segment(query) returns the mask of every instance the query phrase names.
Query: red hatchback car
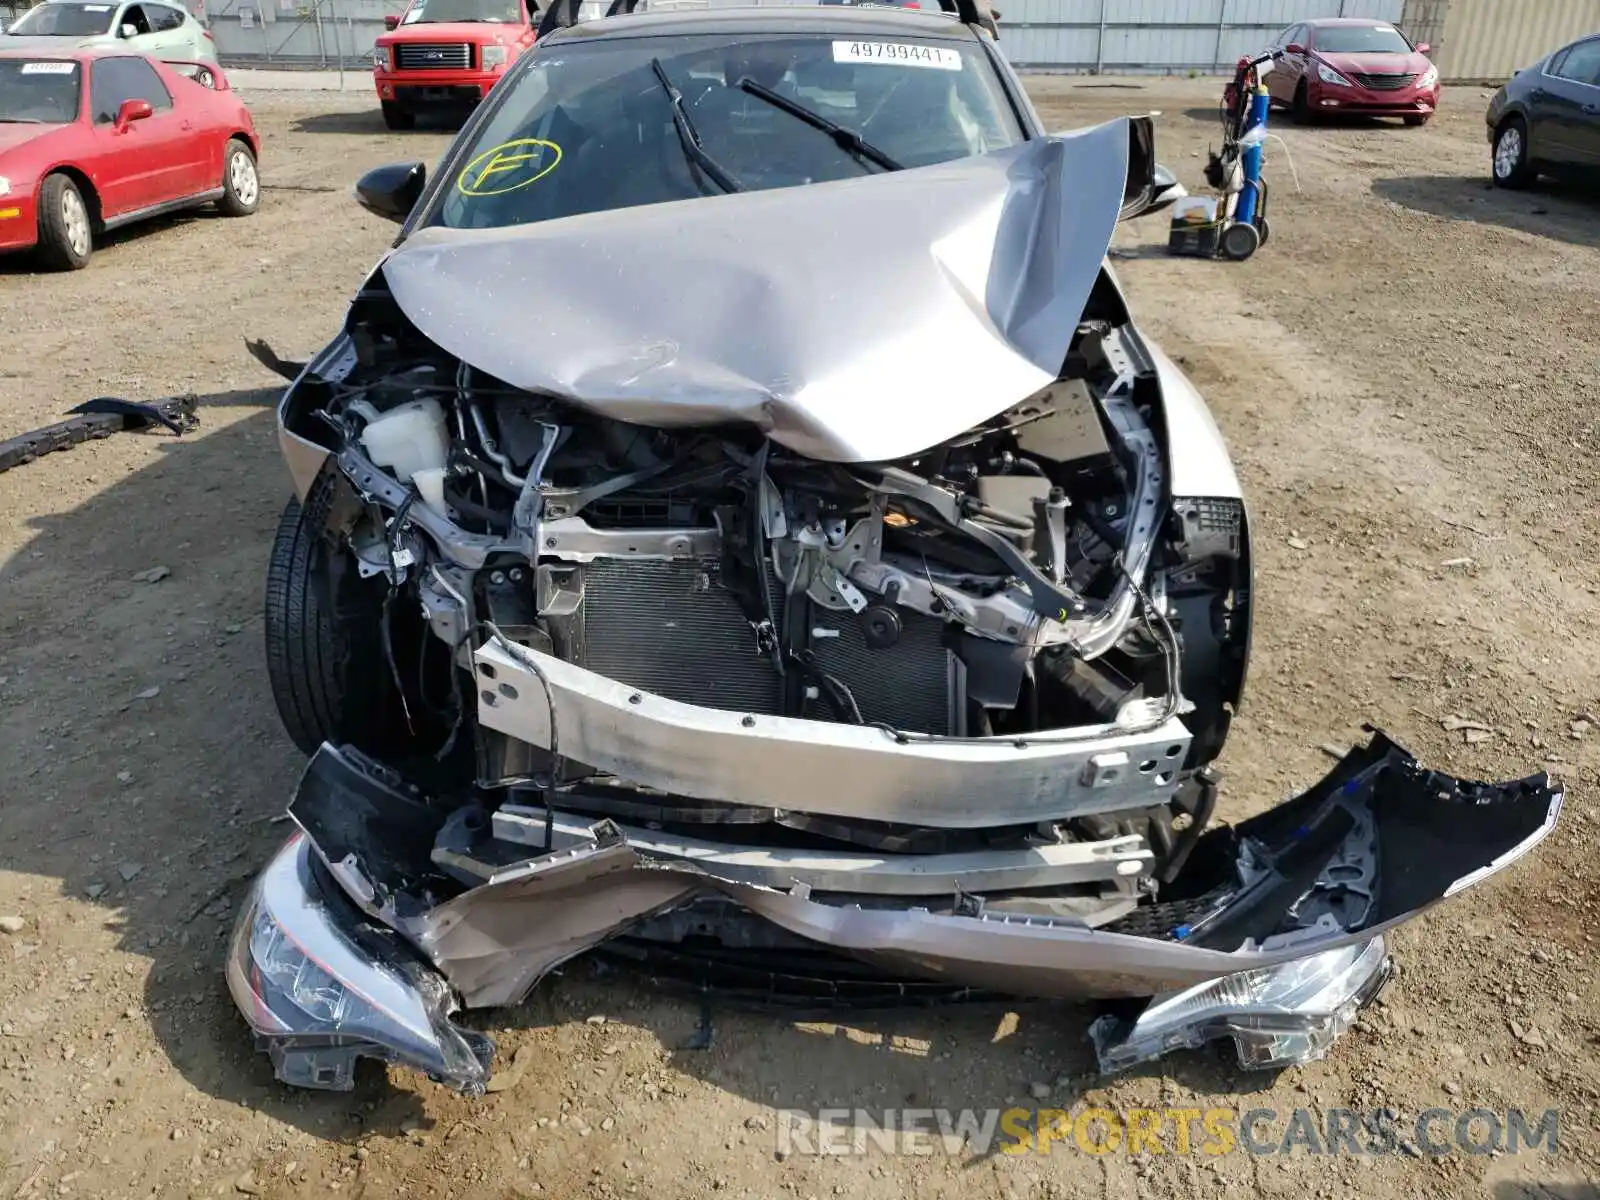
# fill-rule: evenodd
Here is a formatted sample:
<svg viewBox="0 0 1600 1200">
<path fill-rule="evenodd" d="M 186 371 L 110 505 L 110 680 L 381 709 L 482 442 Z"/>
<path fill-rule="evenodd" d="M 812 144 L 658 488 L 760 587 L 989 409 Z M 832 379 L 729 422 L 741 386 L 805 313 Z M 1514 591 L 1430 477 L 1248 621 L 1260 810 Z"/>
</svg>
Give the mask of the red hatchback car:
<svg viewBox="0 0 1600 1200">
<path fill-rule="evenodd" d="M 96 234 L 148 217 L 213 203 L 229 217 L 253 214 L 259 202 L 258 141 L 251 116 L 214 63 L 179 64 L 195 72 L 193 79 L 172 64 L 113 50 L 25 51 L 0 51 L 0 252 L 35 249 L 49 266 L 74 270 L 88 263 Z"/>
<path fill-rule="evenodd" d="M 1284 52 L 1265 80 L 1274 103 L 1289 106 L 1298 121 L 1312 121 L 1317 115 L 1343 113 L 1379 117 L 1402 117 L 1408 125 L 1426 124 L 1438 106 L 1441 92 L 1438 71 L 1428 57 L 1428 44 L 1415 45 L 1392 25 L 1380 21 L 1345 18 L 1314 20 L 1291 26 L 1280 33 L 1270 48 Z"/>
</svg>

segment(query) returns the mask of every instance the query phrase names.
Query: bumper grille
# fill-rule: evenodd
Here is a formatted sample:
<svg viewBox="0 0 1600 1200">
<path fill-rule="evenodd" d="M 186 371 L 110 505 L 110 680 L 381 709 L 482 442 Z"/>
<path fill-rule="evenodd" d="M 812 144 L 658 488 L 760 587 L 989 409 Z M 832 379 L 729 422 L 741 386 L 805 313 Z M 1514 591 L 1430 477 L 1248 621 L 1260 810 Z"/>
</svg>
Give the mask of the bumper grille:
<svg viewBox="0 0 1600 1200">
<path fill-rule="evenodd" d="M 1411 85 L 1416 78 L 1416 74 L 1373 74 L 1357 73 L 1352 75 L 1353 81 L 1361 87 L 1374 91 L 1394 91 L 1403 89 Z"/>
<path fill-rule="evenodd" d="M 772 715 L 783 712 L 783 681 L 757 647 L 755 635 L 732 593 L 721 586 L 716 560 L 667 562 L 600 558 L 584 567 L 584 666 L 617 681 L 682 702 L 724 710 Z M 854 614 L 814 610 L 813 627 L 838 630 L 839 636 L 816 639 L 813 648 L 817 665 L 848 687 L 865 719 L 916 732 L 959 732 L 962 690 L 954 659 L 942 642 L 942 621 L 902 610 L 902 636 L 892 649 L 869 649 Z M 810 709 L 817 718 L 826 720 L 830 710 L 821 702 Z M 772 579 L 773 596 L 781 605 L 784 585 Z"/>
<path fill-rule="evenodd" d="M 470 44 L 462 43 L 432 44 L 426 43 L 402 43 L 395 46 L 395 61 L 397 70 L 416 70 L 439 69 L 461 70 L 470 69 L 472 56 Z"/>
</svg>

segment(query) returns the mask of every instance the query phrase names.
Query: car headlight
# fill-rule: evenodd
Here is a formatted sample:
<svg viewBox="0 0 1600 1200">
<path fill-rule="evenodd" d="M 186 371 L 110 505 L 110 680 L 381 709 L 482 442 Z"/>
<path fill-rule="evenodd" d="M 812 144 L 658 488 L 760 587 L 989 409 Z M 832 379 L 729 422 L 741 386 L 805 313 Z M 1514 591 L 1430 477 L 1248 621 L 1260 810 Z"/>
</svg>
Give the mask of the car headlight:
<svg viewBox="0 0 1600 1200">
<path fill-rule="evenodd" d="M 408 1066 L 470 1094 L 483 1093 L 494 1045 L 483 1035 L 457 1027 L 449 1018 L 456 1005 L 445 981 L 385 931 L 374 930 L 363 941 L 358 912 L 345 912 L 322 891 L 313 874 L 313 851 L 304 835 L 296 835 L 275 857 L 256 882 L 236 923 L 225 973 L 234 1001 L 270 1056 L 278 1079 L 295 1086 L 348 1091 L 353 1085 L 356 1060 L 363 1057 Z"/>
<path fill-rule="evenodd" d="M 6 196 L 10 194 L 12 189 L 10 180 L 6 177 L 0 176 L 0 197 Z"/>
<path fill-rule="evenodd" d="M 1206 982 L 1177 993 L 1156 997 L 1135 1021 L 1120 1020 L 1110 1015 L 1095 1020 L 1089 1031 L 1103 1072 L 1112 1073 L 1152 1060 L 1173 1049 L 1196 1049 L 1215 1038 L 1232 1037 L 1242 1068 L 1273 1069 L 1319 1060 L 1387 981 L 1392 968 L 1382 936 L 1268 967 L 1252 969 Z"/>
<path fill-rule="evenodd" d="M 1436 66 L 1430 66 L 1421 77 L 1418 82 L 1418 86 L 1424 88 L 1431 87 L 1437 83 L 1439 78 L 1438 70 Z"/>
<path fill-rule="evenodd" d="M 488 69 L 503 67 L 507 60 L 507 48 L 503 45 L 491 44 L 482 46 L 481 64 L 483 68 Z"/>
<path fill-rule="evenodd" d="M 1317 69 L 1319 78 L 1322 82 L 1336 86 L 1349 87 L 1353 86 L 1348 79 L 1324 63 L 1319 63 Z"/>
<path fill-rule="evenodd" d="M 388 70 L 390 66 L 390 51 L 388 47 L 379 46 L 373 49 L 372 65 L 375 70 Z"/>
</svg>

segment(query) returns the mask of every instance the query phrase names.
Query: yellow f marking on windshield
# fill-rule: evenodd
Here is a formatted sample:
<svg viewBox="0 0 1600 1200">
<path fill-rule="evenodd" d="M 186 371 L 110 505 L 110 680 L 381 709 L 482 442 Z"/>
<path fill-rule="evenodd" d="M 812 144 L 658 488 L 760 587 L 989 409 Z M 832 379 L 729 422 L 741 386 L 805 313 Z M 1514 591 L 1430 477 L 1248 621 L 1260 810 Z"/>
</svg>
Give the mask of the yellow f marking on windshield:
<svg viewBox="0 0 1600 1200">
<path fill-rule="evenodd" d="M 503 194 L 531 185 L 552 172 L 560 162 L 563 153 L 559 145 L 542 139 L 525 138 L 502 143 L 475 156 L 459 173 L 456 184 L 457 190 L 466 196 L 486 196 Z"/>
</svg>

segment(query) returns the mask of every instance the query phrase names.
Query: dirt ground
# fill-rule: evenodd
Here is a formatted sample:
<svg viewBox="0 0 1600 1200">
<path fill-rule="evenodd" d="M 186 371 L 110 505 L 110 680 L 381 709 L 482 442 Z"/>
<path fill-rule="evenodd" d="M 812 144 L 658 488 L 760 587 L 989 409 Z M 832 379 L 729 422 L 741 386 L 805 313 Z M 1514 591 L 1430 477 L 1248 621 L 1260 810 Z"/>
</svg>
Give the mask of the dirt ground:
<svg viewBox="0 0 1600 1200">
<path fill-rule="evenodd" d="M 1273 239 L 1248 265 L 1169 260 L 1161 218 L 1124 230 L 1117 264 L 1145 324 L 1209 396 L 1247 483 L 1259 557 L 1257 633 L 1248 703 L 1224 758 L 1226 816 L 1246 815 L 1313 779 L 1372 720 L 1442 769 L 1504 779 L 1547 767 L 1571 786 L 1561 827 L 1533 856 L 1397 935 L 1398 980 L 1327 1060 L 1271 1078 L 1239 1072 L 1196 1054 L 1106 1084 L 1093 1078 L 1082 1008 L 1042 1004 L 877 1014 L 835 1024 L 716 1009 L 710 1049 L 690 1049 L 700 1007 L 580 963 L 517 1010 L 476 1018 L 521 1065 L 515 1086 L 471 1102 L 404 1072 L 376 1073 L 350 1095 L 302 1094 L 277 1086 L 228 999 L 220 974 L 226 934 L 247 880 L 287 831 L 278 818 L 302 762 L 278 727 L 263 668 L 260 595 L 269 539 L 289 486 L 275 449 L 271 379 L 243 351 L 246 335 L 298 356 L 320 347 L 393 231 L 348 200 L 356 175 L 385 160 L 438 157 L 445 133 L 387 134 L 364 95 L 252 95 L 264 138 L 264 205 L 250 221 L 200 216 L 119 234 L 81 274 L 35 275 L 23 262 L 0 263 L 0 437 L 37 427 L 87 396 L 201 394 L 203 428 L 192 438 L 120 436 L 0 474 L 0 909 L 24 924 L 0 935 L 0 1197 L 206 1195 L 814 1197 L 1345 1196 L 1590 1196 L 1600 1165 L 1600 1026 L 1597 969 L 1600 731 L 1600 474 L 1600 201 L 1549 189 L 1518 196 L 1489 191 L 1480 88 L 1454 88 L 1431 127 L 1286 128 L 1270 152 Z M 1037 1106 L 1053 1106 L 1463 1109 L 1561 1109 L 1559 1154 L 1345 1157 L 1176 1154 L 786 1157 L 775 1154 L 775 1108 Z M 1035 85 L 1053 127 L 1157 109 L 1161 157 L 1198 190 L 1220 82 L 1057 80 Z M 1450 716 L 1483 723 L 1487 740 L 1444 729 Z"/>
</svg>

